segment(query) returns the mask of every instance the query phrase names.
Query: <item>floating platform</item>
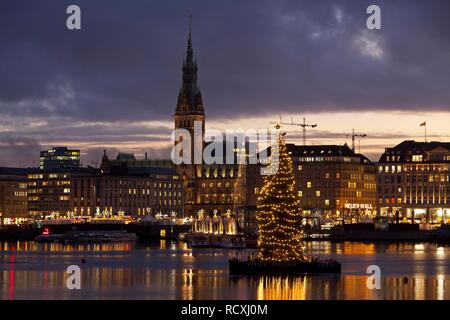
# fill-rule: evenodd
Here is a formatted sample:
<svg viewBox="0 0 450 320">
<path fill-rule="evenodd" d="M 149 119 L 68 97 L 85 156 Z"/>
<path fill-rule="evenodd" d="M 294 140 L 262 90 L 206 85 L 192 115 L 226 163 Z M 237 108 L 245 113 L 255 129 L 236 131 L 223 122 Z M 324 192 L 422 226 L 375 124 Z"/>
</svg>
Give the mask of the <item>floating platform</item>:
<svg viewBox="0 0 450 320">
<path fill-rule="evenodd" d="M 233 275 L 278 275 L 311 274 L 326 273 L 341 274 L 341 264 L 336 261 L 304 261 L 282 262 L 249 261 L 241 261 L 237 259 L 231 259 L 229 262 L 229 273 Z"/>
</svg>

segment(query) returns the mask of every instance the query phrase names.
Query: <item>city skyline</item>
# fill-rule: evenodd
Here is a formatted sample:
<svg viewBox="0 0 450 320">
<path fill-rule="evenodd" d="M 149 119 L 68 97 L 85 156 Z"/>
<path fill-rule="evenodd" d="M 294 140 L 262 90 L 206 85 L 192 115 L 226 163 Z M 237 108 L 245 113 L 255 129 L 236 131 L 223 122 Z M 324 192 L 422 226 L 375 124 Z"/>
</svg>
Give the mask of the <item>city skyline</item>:
<svg viewBox="0 0 450 320">
<path fill-rule="evenodd" d="M 0 87 L 0 144 L 5 151 L 0 158 L 1 166 L 32 166 L 38 163 L 38 152 L 52 146 L 65 145 L 82 150 L 82 161 L 85 165 L 100 160 L 102 151 L 105 147 L 112 157 L 116 151 L 133 152 L 142 157 L 146 151 L 153 157 L 168 157 L 173 114 L 176 103 L 175 95 L 181 84 L 180 71 L 185 48 L 189 13 L 193 13 L 193 43 L 199 66 L 199 83 L 203 93 L 207 119 L 207 129 L 246 128 L 266 128 L 281 115 L 289 122 L 292 115 L 297 122 L 304 116 L 319 127 L 308 131 L 308 142 L 312 144 L 351 144 L 351 130 L 369 135 L 361 143 L 361 152 L 376 162 L 384 149 L 406 140 L 423 141 L 423 130 L 419 124 L 427 120 L 428 140 L 449 141 L 448 126 L 450 96 L 444 85 L 450 81 L 448 48 L 450 44 L 445 34 L 449 22 L 444 13 L 448 4 L 440 2 L 408 2 L 408 7 L 402 7 L 401 1 L 394 3 L 381 2 L 383 17 L 382 30 L 370 31 L 365 28 L 365 2 L 324 2 L 319 6 L 312 6 L 310 1 L 294 2 L 287 1 L 256 8 L 252 3 L 243 5 L 238 13 L 233 12 L 233 1 L 202 7 L 201 0 L 182 5 L 136 2 L 132 7 L 112 2 L 107 15 L 99 15 L 102 5 L 79 1 L 82 12 L 82 30 L 71 33 L 65 27 L 65 3 L 26 4 L 20 2 L 3 4 L 1 12 L 9 18 L 1 20 L 1 39 L 9 43 L 0 50 L 0 69 L 4 75 Z M 300 131 L 286 127 L 291 142 L 301 143 Z M 415 28 L 421 29 L 414 42 L 404 36 L 414 33 Z M 115 19 L 130 20 L 132 16 L 133 23 L 115 24 Z M 47 17 L 46 25 L 38 17 L 43 11 Z M 210 18 L 214 15 L 222 14 L 223 20 Z M 415 19 L 420 14 L 419 24 Z"/>
</svg>

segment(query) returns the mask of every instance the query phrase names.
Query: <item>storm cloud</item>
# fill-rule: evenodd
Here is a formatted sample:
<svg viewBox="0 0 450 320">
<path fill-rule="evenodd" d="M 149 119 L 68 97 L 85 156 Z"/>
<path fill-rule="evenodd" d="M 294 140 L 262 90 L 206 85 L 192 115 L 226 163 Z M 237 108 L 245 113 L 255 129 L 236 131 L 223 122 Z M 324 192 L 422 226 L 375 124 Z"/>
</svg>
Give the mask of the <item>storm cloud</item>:
<svg viewBox="0 0 450 320">
<path fill-rule="evenodd" d="M 341 111 L 413 111 L 417 110 L 450 111 L 450 18 L 450 2 L 442 0 L 422 1 L 402 0 L 377 2 L 382 11 L 382 30 L 366 29 L 366 9 L 373 1 L 350 0 L 346 1 L 302 1 L 238 0 L 216 1 L 199 0 L 183 1 L 113 1 L 7 0 L 0 2 L 0 139 L 13 148 L 17 139 L 38 144 L 50 145 L 59 141 L 84 142 L 87 147 L 99 150 L 98 145 L 170 139 L 170 127 L 181 79 L 181 66 L 185 52 L 189 13 L 193 15 L 193 44 L 199 67 L 199 79 L 208 118 L 214 120 L 246 117 L 250 115 L 270 116 L 282 113 L 313 113 Z M 66 27 L 66 7 L 71 4 L 80 5 L 82 14 L 82 31 L 69 31 Z M 141 123 L 146 122 L 164 122 L 152 128 Z M 11 164 L 2 154 L 0 164 Z"/>
</svg>

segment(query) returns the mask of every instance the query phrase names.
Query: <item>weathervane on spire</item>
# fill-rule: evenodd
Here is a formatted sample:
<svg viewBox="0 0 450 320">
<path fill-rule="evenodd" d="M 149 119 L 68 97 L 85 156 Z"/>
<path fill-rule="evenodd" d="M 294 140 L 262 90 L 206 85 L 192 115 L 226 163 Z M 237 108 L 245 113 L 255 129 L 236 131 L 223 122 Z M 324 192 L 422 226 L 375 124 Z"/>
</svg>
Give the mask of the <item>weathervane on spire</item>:
<svg viewBox="0 0 450 320">
<path fill-rule="evenodd" d="M 192 14 L 189 14 L 189 38 L 191 38 L 192 23 Z"/>
</svg>

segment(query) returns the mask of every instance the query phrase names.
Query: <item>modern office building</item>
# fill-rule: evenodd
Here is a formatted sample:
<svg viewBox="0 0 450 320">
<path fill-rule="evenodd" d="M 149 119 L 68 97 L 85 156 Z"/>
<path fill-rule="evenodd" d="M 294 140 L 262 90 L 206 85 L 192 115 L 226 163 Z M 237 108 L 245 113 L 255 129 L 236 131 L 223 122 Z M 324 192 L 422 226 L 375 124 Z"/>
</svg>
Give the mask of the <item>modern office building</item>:
<svg viewBox="0 0 450 320">
<path fill-rule="evenodd" d="M 96 194 L 98 201 L 95 208 L 89 209 L 89 202 L 84 199 L 85 194 L 89 196 L 92 187 L 89 187 L 89 179 L 80 178 L 74 180 L 74 197 L 76 200 L 75 210 L 81 214 L 80 210 L 95 210 L 96 213 L 101 212 L 117 213 L 121 211 L 129 215 L 137 217 L 149 214 L 168 214 L 175 212 L 179 216 L 183 216 L 183 193 L 179 177 L 174 169 L 153 167 L 127 167 L 126 172 L 123 167 L 117 171 L 113 169 L 107 174 L 103 174 L 97 181 L 98 185 Z"/>
<path fill-rule="evenodd" d="M 450 218 L 450 142 L 419 142 L 407 140 L 391 148 L 386 148 L 378 163 L 378 178 L 377 198 L 380 216 L 389 216 L 392 221 L 405 222 L 417 222 L 448 223 Z"/>
<path fill-rule="evenodd" d="M 42 151 L 40 153 L 40 164 L 39 166 L 41 170 L 53 170 L 58 169 L 71 170 L 76 169 L 80 167 L 80 150 L 70 149 L 66 147 L 55 147 L 48 150 Z"/>
<path fill-rule="evenodd" d="M 87 169 L 70 171 L 61 169 L 55 169 L 53 170 L 35 170 L 28 173 L 28 210 L 31 217 L 43 217 L 54 213 L 63 214 L 73 211 L 72 185 L 74 177 L 78 175 L 85 175 L 89 176 L 95 173 L 91 170 Z"/>
<path fill-rule="evenodd" d="M 116 214 L 122 212 L 127 215 L 138 217 L 147 214 L 168 214 L 172 212 L 182 215 L 183 194 L 180 181 L 175 170 L 166 168 L 142 167 L 132 167 L 122 166 L 120 167 L 113 167 L 107 172 L 92 168 L 80 168 L 76 170 L 52 170 L 48 171 L 38 170 L 28 173 L 28 208 L 31 216 L 44 216 L 54 214 L 63 215 L 69 213 L 80 215 L 92 216 L 102 213 Z"/>
<path fill-rule="evenodd" d="M 12 168 L 0 167 L 0 225 L 6 224 L 19 223 L 28 217 L 27 200 L 27 175 L 28 169 L 20 168 Z"/>
</svg>

